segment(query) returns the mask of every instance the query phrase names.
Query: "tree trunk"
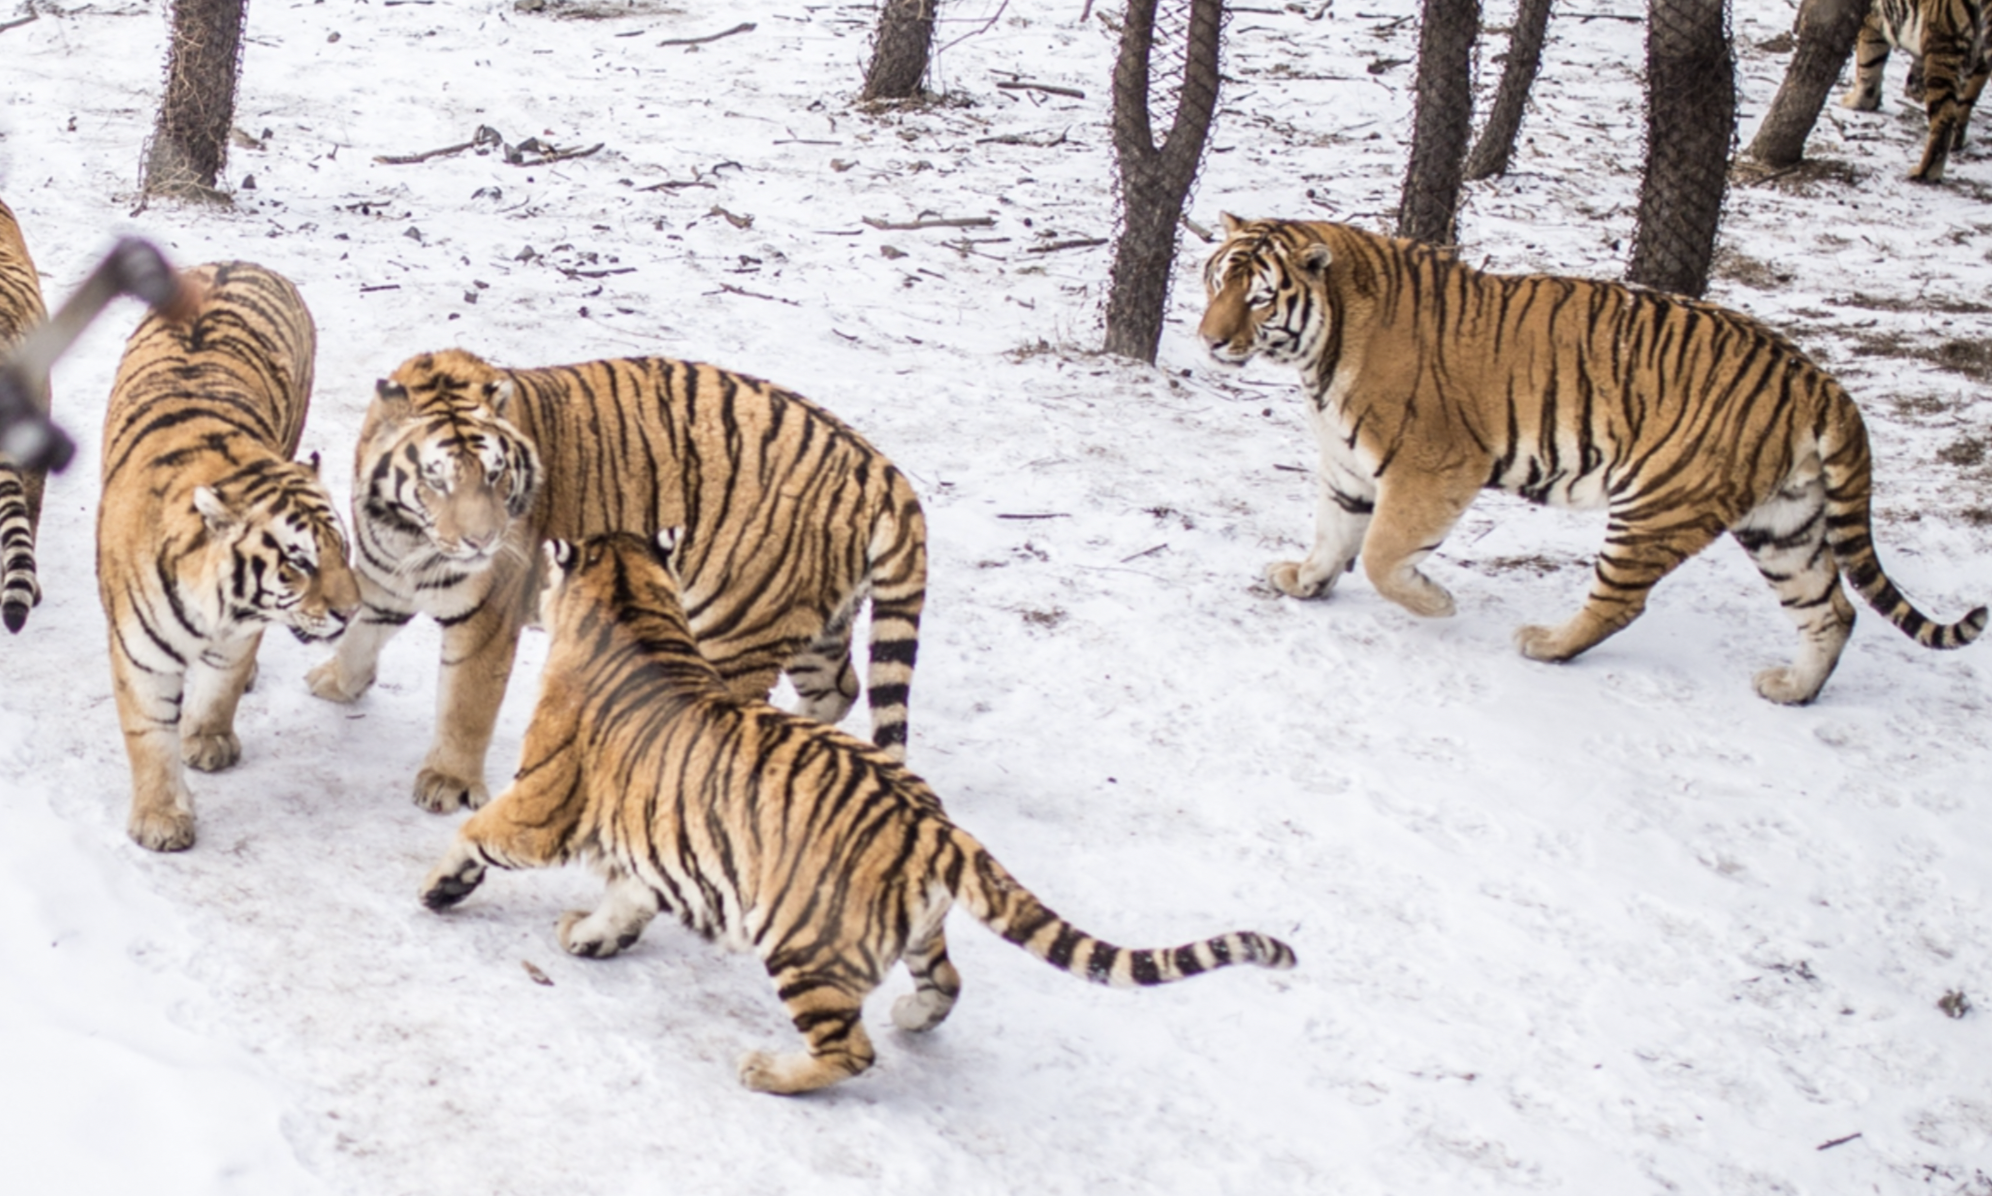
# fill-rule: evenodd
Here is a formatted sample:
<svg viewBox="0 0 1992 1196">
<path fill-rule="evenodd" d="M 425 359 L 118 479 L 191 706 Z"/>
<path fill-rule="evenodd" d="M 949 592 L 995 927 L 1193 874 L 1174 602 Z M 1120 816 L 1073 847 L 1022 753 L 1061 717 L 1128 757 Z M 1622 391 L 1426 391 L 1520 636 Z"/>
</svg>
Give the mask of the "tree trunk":
<svg viewBox="0 0 1992 1196">
<path fill-rule="evenodd" d="M 1465 162 L 1464 179 L 1477 180 L 1504 174 L 1508 165 L 1531 87 L 1538 72 L 1552 0 L 1519 0 L 1505 65 L 1487 123 Z"/>
<path fill-rule="evenodd" d="M 144 162 L 142 191 L 147 196 L 223 199 L 217 187 L 225 161 L 233 114 L 246 0 L 174 0 L 166 89 Z"/>
<path fill-rule="evenodd" d="M 1647 154 L 1628 280 L 1647 286 L 1699 297 L 1705 290 L 1727 181 L 1728 158 L 1735 127 L 1734 63 L 1727 28 L 1725 0 L 1649 0 L 1647 52 Z"/>
<path fill-rule="evenodd" d="M 1121 182 L 1123 221 L 1112 270 L 1106 317 L 1106 351 L 1154 363 L 1167 302 L 1179 220 L 1206 145 L 1219 89 L 1219 49 L 1223 20 L 1224 0 L 1171 0 L 1187 7 L 1187 55 L 1171 128 L 1160 148 L 1154 145 L 1150 82 L 1157 0 L 1129 0 L 1113 82 L 1113 134 Z"/>
<path fill-rule="evenodd" d="M 1398 217 L 1398 235 L 1440 244 L 1453 243 L 1464 156 L 1472 129 L 1472 49 L 1479 30 L 1479 0 L 1424 0 L 1416 90 L 1413 142 Z"/>
<path fill-rule="evenodd" d="M 1804 0 L 1797 21 L 1797 45 L 1787 72 L 1763 122 L 1746 152 L 1753 158 L 1771 167 L 1789 167 L 1801 161 L 1806 139 L 1853 48 L 1871 0 Z"/>
<path fill-rule="evenodd" d="M 911 98 L 918 93 L 929 64 L 938 0 L 885 0 L 874 45 L 872 60 L 867 70 L 861 98 L 866 100 Z"/>
</svg>

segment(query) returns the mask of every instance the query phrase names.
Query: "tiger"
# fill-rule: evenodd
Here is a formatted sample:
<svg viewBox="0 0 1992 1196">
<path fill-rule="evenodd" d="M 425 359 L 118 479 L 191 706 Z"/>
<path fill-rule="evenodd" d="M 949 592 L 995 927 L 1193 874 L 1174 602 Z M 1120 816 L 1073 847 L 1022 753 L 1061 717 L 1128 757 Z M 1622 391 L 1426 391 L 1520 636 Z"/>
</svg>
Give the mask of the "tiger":
<svg viewBox="0 0 1992 1196">
<path fill-rule="evenodd" d="M 863 1000 L 904 960 L 916 987 L 895 1000 L 890 1016 L 905 1031 L 928 1031 L 949 1016 L 962 980 L 947 954 L 944 919 L 955 902 L 1004 939 L 1077 978 L 1116 987 L 1157 985 L 1237 964 L 1290 969 L 1297 959 L 1285 942 L 1254 931 L 1233 932 L 1171 949 L 1129 950 L 1096 939 L 1053 913 L 948 816 L 934 792 L 889 752 L 829 726 L 742 696 L 709 660 L 687 614 L 678 569 L 686 543 L 670 528 L 653 541 L 625 532 L 547 545 L 540 612 L 552 642 L 512 786 L 468 820 L 421 886 L 421 901 L 433 911 L 454 907 L 481 884 L 487 871 L 591 862 L 606 878 L 605 896 L 592 912 L 569 911 L 558 921 L 558 943 L 574 956 L 603 959 L 629 947 L 659 912 L 673 913 L 688 929 L 760 959 L 808 1050 L 804 1053 L 747 1052 L 738 1077 L 749 1090 L 790 1095 L 820 1089 L 868 1070 L 876 1055 L 861 1018 Z"/>
<path fill-rule="evenodd" d="M 1855 82 L 1840 103 L 1851 109 L 1873 111 L 1880 107 L 1884 68 L 1893 47 L 1908 51 L 1921 77 L 1920 97 L 1928 114 L 1929 132 L 1922 158 L 1909 179 L 1932 184 L 1942 180 L 1950 152 L 1964 145 L 1970 114 L 1986 83 L 1992 61 L 1987 54 L 1984 0 L 1873 0 L 1857 37 Z"/>
<path fill-rule="evenodd" d="M 10 633 L 18 633 L 42 598 L 36 563 L 36 541 L 47 471 L 27 470 L 0 451 L 0 619 Z M 38 276 L 13 211 L 0 201 L 0 358 L 46 317 Z M 50 390 L 45 380 L 28 396 L 44 414 L 51 408 Z"/>
<path fill-rule="evenodd" d="M 1785 337 L 1746 316 L 1709 303 L 1603 281 L 1481 272 L 1432 247 L 1329 223 L 1225 217 L 1224 238 L 1203 269 L 1208 301 L 1198 333 L 1215 362 L 1236 366 L 1256 356 L 1298 368 L 1320 450 L 1315 538 L 1305 560 L 1274 562 L 1265 576 L 1275 590 L 1298 599 L 1324 595 L 1360 558 L 1376 591 L 1422 617 L 1452 616 L 1454 598 L 1420 569 L 1482 488 L 1500 489 L 1546 505 L 1607 510 L 1608 530 L 1584 606 L 1561 626 L 1522 626 L 1514 638 L 1525 657 L 1566 662 L 1632 623 L 1658 580 L 1727 531 L 1751 557 L 1800 631 L 1797 659 L 1754 675 L 1756 693 L 1778 704 L 1810 703 L 1834 670 L 1855 620 L 1839 574 L 1893 624 L 1925 647 L 1951 649 L 1973 642 L 1988 622 L 1982 605 L 1954 624 L 1935 624 L 1906 600 L 1883 571 L 1871 539 L 1869 446 L 1860 413 L 1846 390 Z"/>
<path fill-rule="evenodd" d="M 181 851 L 194 843 L 194 815 L 182 764 L 206 772 L 230 767 L 242 754 L 233 723 L 240 696 L 253 682 L 263 629 L 283 624 L 302 642 L 337 637 L 360 608 L 359 586 L 347 564 L 348 544 L 313 457 L 294 462 L 312 390 L 315 331 L 310 314 L 293 284 L 263 266 L 234 262 L 199 266 L 185 273 L 201 298 L 184 324 L 156 314 L 143 321 L 125 346 L 109 400 L 103 436 L 102 496 L 97 523 L 97 577 L 107 621 L 115 701 L 133 776 L 129 837 L 151 851 Z"/>
<path fill-rule="evenodd" d="M 704 651 L 738 697 L 764 698 L 785 668 L 807 716 L 832 724 L 847 714 L 859 690 L 850 657 L 852 619 L 868 594 L 872 605 L 868 691 L 874 742 L 897 757 L 906 750 L 908 698 L 926 586 L 925 518 L 910 484 L 893 464 L 838 418 L 789 390 L 705 364 L 660 358 L 609 360 L 542 369 L 500 369 L 461 349 L 411 357 L 379 384 L 359 435 L 354 488 L 355 562 L 365 604 L 356 625 L 309 681 L 320 698 L 350 703 L 371 686 L 384 642 L 420 611 L 443 625 L 438 727 L 413 789 L 417 804 L 436 813 L 485 804 L 484 761 L 521 632 L 531 608 L 540 540 L 684 525 L 687 611 Z"/>
</svg>

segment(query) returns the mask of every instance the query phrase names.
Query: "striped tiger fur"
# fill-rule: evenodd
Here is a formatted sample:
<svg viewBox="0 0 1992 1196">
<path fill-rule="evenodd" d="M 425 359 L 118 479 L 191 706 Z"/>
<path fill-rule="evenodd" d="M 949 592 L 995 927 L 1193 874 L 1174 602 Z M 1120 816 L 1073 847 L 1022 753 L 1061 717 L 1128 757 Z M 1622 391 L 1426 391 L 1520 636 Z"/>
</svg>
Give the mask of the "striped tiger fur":
<svg viewBox="0 0 1992 1196">
<path fill-rule="evenodd" d="M 22 630 L 31 608 L 40 603 L 41 593 L 36 564 L 36 543 L 46 472 L 24 469 L 0 452 L 0 620 L 13 634 Z M 0 357 L 46 316 L 37 273 L 12 210 L 0 201 Z M 50 392 L 45 384 L 32 397 L 44 413 L 50 408 Z"/>
<path fill-rule="evenodd" d="M 480 884 L 488 867 L 523 868 L 589 860 L 607 875 L 606 897 L 592 913 L 569 912 L 559 923 L 560 945 L 574 955 L 605 958 L 630 945 L 657 913 L 668 910 L 694 931 L 759 956 L 809 1050 L 804 1054 L 749 1053 L 739 1077 L 752 1090 L 789 1094 L 821 1088 L 866 1070 L 875 1059 L 860 1008 L 896 961 L 905 961 L 916 985 L 891 1010 L 903 1030 L 929 1030 L 949 1015 L 962 983 L 945 950 L 944 917 L 956 901 L 999 935 L 1072 975 L 1106 986 L 1155 985 L 1242 962 L 1289 969 L 1295 957 L 1285 943 L 1244 931 L 1164 950 L 1128 950 L 1092 938 L 1049 910 L 946 815 L 937 796 L 889 753 L 824 725 L 739 696 L 704 656 L 681 602 L 675 529 L 653 542 L 625 533 L 550 545 L 541 613 L 553 640 L 514 784 L 468 822 L 421 888 L 430 909 L 453 907 Z"/>
<path fill-rule="evenodd" d="M 418 611 L 444 625 L 439 726 L 415 786 L 416 802 L 435 812 L 485 804 L 484 761 L 520 630 L 529 613 L 541 540 L 685 525 L 687 608 L 705 654 L 740 698 L 765 698 L 785 668 L 801 698 L 799 713 L 831 724 L 845 716 L 859 691 L 849 655 L 853 616 L 868 594 L 872 603 L 868 689 L 874 742 L 903 757 L 908 697 L 926 582 L 925 524 L 919 503 L 904 476 L 857 433 L 811 402 L 783 388 L 707 365 L 666 359 L 613 360 L 545 369 L 502 370 L 462 350 L 411 358 L 380 385 L 361 432 L 355 487 L 356 558 L 365 604 L 361 620 L 310 680 L 320 697 L 351 702 L 371 684 L 383 643 Z"/>
<path fill-rule="evenodd" d="M 97 561 L 100 594 L 107 617 L 114 690 L 134 782 L 128 833 L 149 850 L 181 850 L 194 842 L 193 808 L 182 765 L 209 772 L 228 767 L 241 756 L 233 721 L 240 696 L 253 682 L 262 631 L 275 622 L 305 642 L 337 636 L 359 607 L 359 589 L 347 563 L 347 543 L 313 457 L 308 464 L 294 461 L 312 388 L 315 331 L 308 311 L 292 283 L 260 266 L 239 262 L 195 267 L 187 276 L 202 298 L 186 324 L 150 315 L 128 340 L 106 411 Z"/>
<path fill-rule="evenodd" d="M 1910 179 L 1921 182 L 1941 182 L 1950 152 L 1964 145 L 1971 112 L 1985 86 L 1992 61 L 1987 54 L 1984 0 L 1873 0 L 1857 39 L 1855 83 L 1841 101 L 1848 108 L 1872 111 L 1880 107 L 1885 66 L 1892 47 L 1906 50 L 1921 73 L 1921 96 L 1928 116 L 1929 132 L 1923 156 Z"/>
<path fill-rule="evenodd" d="M 1875 556 L 1870 520 L 1871 457 L 1862 419 L 1849 394 L 1787 339 L 1747 317 L 1704 302 L 1592 280 L 1485 274 L 1429 247 L 1333 224 L 1223 218 L 1226 238 L 1205 266 L 1208 305 L 1199 332 L 1216 361 L 1233 365 L 1257 356 L 1299 368 L 1321 450 L 1316 538 L 1305 560 L 1271 565 L 1267 578 L 1281 593 L 1303 598 L 1325 593 L 1360 556 L 1377 591 L 1421 616 L 1452 615 L 1453 598 L 1419 569 L 1484 486 L 1546 504 L 1608 510 L 1608 532 L 1585 606 L 1561 627 L 1521 627 L 1520 651 L 1536 660 L 1567 661 L 1634 621 L 1658 580 L 1727 531 L 1746 549 L 1799 628 L 1802 644 L 1796 662 L 1756 674 L 1756 691 L 1776 703 L 1810 702 L 1832 673 L 1855 619 L 1840 574 L 1877 610 L 1921 645 L 1945 650 L 1973 642 L 1988 622 L 1982 605 L 1953 625 L 1930 622 L 1896 590 Z"/>
</svg>

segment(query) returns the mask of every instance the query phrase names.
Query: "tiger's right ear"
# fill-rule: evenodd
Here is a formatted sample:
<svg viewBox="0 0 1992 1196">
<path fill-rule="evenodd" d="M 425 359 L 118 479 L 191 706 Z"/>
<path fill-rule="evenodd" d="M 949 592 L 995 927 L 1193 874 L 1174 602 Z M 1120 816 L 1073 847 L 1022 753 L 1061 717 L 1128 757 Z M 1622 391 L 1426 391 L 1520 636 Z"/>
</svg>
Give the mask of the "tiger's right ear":
<svg viewBox="0 0 1992 1196">
<path fill-rule="evenodd" d="M 1220 225 L 1227 236 L 1236 235 L 1244 226 L 1245 222 L 1228 212 L 1220 212 Z"/>
<path fill-rule="evenodd" d="M 516 384 L 511 378 L 504 378 L 485 383 L 483 390 L 484 397 L 494 413 L 503 418 L 509 418 L 509 409 L 516 394 Z"/>
<path fill-rule="evenodd" d="M 193 493 L 193 503 L 196 510 L 201 516 L 209 532 L 217 534 L 223 534 L 239 526 L 242 520 L 214 490 L 206 486 L 198 486 Z"/>
<path fill-rule="evenodd" d="M 684 528 L 680 525 L 659 530 L 655 538 L 655 545 L 659 561 L 675 576 L 679 571 L 678 551 L 684 539 Z"/>
<path fill-rule="evenodd" d="M 1298 256 L 1298 263 L 1303 271 L 1318 277 L 1325 276 L 1334 259 L 1332 251 L 1326 244 L 1314 243 L 1301 250 Z"/>
<path fill-rule="evenodd" d="M 387 414 L 396 415 L 404 414 L 410 405 L 409 394 L 405 386 L 388 379 L 379 379 L 376 383 L 374 406 L 385 409 Z"/>
<path fill-rule="evenodd" d="M 563 574 L 571 573 L 578 560 L 578 555 L 572 543 L 564 540 L 550 539 L 543 544 L 546 559 L 550 570 L 557 570 Z"/>
</svg>

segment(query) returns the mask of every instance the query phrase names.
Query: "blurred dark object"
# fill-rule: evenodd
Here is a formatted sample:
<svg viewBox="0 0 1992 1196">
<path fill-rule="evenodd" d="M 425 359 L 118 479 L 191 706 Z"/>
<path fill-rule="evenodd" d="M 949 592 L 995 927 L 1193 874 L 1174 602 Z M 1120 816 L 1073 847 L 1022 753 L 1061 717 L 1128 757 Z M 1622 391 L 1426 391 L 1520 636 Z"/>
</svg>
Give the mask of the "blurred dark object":
<svg viewBox="0 0 1992 1196">
<path fill-rule="evenodd" d="M 130 293 L 171 319 L 188 319 L 199 299 L 153 244 L 137 238 L 122 238 L 82 283 L 81 287 L 43 324 L 28 335 L 10 355 L 0 359 L 0 449 L 25 469 L 61 471 L 75 454 L 72 440 L 39 409 L 31 399 L 45 385 L 52 365 L 117 296 Z"/>
</svg>

